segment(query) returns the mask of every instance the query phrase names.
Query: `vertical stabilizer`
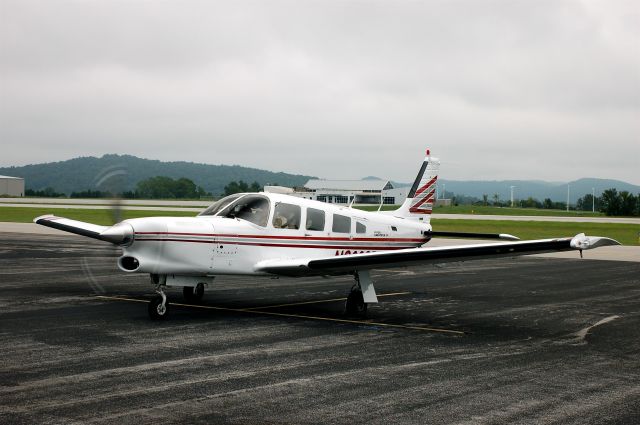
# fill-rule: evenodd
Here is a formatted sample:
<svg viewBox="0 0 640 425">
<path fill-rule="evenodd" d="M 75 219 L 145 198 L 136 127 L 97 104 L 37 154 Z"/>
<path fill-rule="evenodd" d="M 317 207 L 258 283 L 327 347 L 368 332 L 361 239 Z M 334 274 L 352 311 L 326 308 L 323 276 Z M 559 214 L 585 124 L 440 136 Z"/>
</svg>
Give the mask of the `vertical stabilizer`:
<svg viewBox="0 0 640 425">
<path fill-rule="evenodd" d="M 436 199 L 436 189 L 437 175 L 440 163 L 439 159 L 432 157 L 427 149 L 426 155 L 416 178 L 408 194 L 407 198 L 401 207 L 394 211 L 387 212 L 398 217 L 409 218 L 429 223 L 431 215 Z"/>
</svg>

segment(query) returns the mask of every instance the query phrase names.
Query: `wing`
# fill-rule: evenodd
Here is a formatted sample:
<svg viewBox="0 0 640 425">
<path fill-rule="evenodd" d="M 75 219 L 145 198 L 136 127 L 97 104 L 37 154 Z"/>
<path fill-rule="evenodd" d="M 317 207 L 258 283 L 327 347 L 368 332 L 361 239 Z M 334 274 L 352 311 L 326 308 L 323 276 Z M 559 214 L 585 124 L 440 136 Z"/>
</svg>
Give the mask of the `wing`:
<svg viewBox="0 0 640 425">
<path fill-rule="evenodd" d="M 340 256 L 317 259 L 268 260 L 256 264 L 256 271 L 279 275 L 294 276 L 321 275 L 335 275 L 352 273 L 353 271 L 380 268 L 401 267 L 410 265 L 453 262 L 498 257 L 510 257 L 538 253 L 591 249 L 602 246 L 613 245 L 620 245 L 616 240 L 602 237 L 587 237 L 583 233 L 571 238 L 548 239 L 525 241 L 439 247 L 403 249 L 389 252 L 381 252 Z"/>
<path fill-rule="evenodd" d="M 34 218 L 34 223 L 59 230 L 76 234 L 120 245 L 126 244 L 133 240 L 133 230 L 130 225 L 124 223 L 120 223 L 113 226 L 103 226 L 85 222 L 59 217 L 52 215 L 45 215 Z"/>
<path fill-rule="evenodd" d="M 441 237 L 464 238 L 493 239 L 515 240 L 519 240 L 519 238 L 515 236 L 508 234 L 501 234 L 479 233 L 460 232 L 438 231 L 430 231 L 428 234 L 433 237 Z"/>
</svg>

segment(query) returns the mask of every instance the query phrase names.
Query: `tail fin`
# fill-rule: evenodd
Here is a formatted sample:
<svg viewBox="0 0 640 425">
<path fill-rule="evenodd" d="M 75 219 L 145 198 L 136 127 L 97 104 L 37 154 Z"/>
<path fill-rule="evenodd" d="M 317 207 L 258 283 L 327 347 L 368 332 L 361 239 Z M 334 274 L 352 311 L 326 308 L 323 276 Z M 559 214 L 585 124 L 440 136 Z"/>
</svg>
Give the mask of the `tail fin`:
<svg viewBox="0 0 640 425">
<path fill-rule="evenodd" d="M 413 219 L 429 223 L 432 210 L 436 200 L 436 188 L 437 174 L 439 169 L 440 163 L 439 159 L 430 156 L 430 151 L 426 150 L 426 156 L 422 164 L 419 172 L 402 206 L 396 210 L 389 212 L 394 216 Z"/>
</svg>

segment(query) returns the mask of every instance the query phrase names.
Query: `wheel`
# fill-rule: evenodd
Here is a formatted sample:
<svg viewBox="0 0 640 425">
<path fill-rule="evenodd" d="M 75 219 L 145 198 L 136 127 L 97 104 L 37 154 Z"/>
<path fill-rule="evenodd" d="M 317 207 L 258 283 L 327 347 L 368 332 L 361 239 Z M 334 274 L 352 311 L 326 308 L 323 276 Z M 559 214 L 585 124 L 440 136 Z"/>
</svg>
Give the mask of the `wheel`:
<svg viewBox="0 0 640 425">
<path fill-rule="evenodd" d="M 367 305 L 364 301 L 362 291 L 358 289 L 351 291 L 348 296 L 345 305 L 345 314 L 351 316 L 366 317 L 367 309 Z"/>
<path fill-rule="evenodd" d="M 162 306 L 162 296 L 155 296 L 150 302 L 148 308 L 149 315 L 152 320 L 161 320 L 165 319 L 168 315 L 169 311 L 169 305 L 168 301 Z"/>
<path fill-rule="evenodd" d="M 183 293 L 184 297 L 187 302 L 199 302 L 202 300 L 204 293 L 204 283 L 199 283 L 194 287 L 183 287 Z"/>
</svg>

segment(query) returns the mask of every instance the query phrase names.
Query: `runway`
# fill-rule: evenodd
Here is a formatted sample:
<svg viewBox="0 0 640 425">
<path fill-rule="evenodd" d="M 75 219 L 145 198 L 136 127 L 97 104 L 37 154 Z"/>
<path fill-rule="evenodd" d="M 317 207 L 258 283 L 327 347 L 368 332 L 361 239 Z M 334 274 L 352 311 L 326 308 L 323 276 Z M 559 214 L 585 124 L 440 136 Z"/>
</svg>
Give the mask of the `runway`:
<svg viewBox="0 0 640 425">
<path fill-rule="evenodd" d="M 525 257 L 497 261 L 489 260 L 396 270 L 378 270 L 373 275 L 382 302 L 370 307 L 366 321 L 342 316 L 343 300 L 352 282 L 347 278 L 279 279 L 220 277 L 207 291 L 202 305 L 186 305 L 179 290 L 170 291 L 171 317 L 163 323 L 148 320 L 145 301 L 154 293 L 145 276 L 120 273 L 115 267 L 116 248 L 75 236 L 2 233 L 0 243 L 0 423 L 280 423 L 313 424 L 342 423 L 393 424 L 456 423 L 460 424 L 535 423 L 589 424 L 640 423 L 640 262 Z"/>
</svg>

